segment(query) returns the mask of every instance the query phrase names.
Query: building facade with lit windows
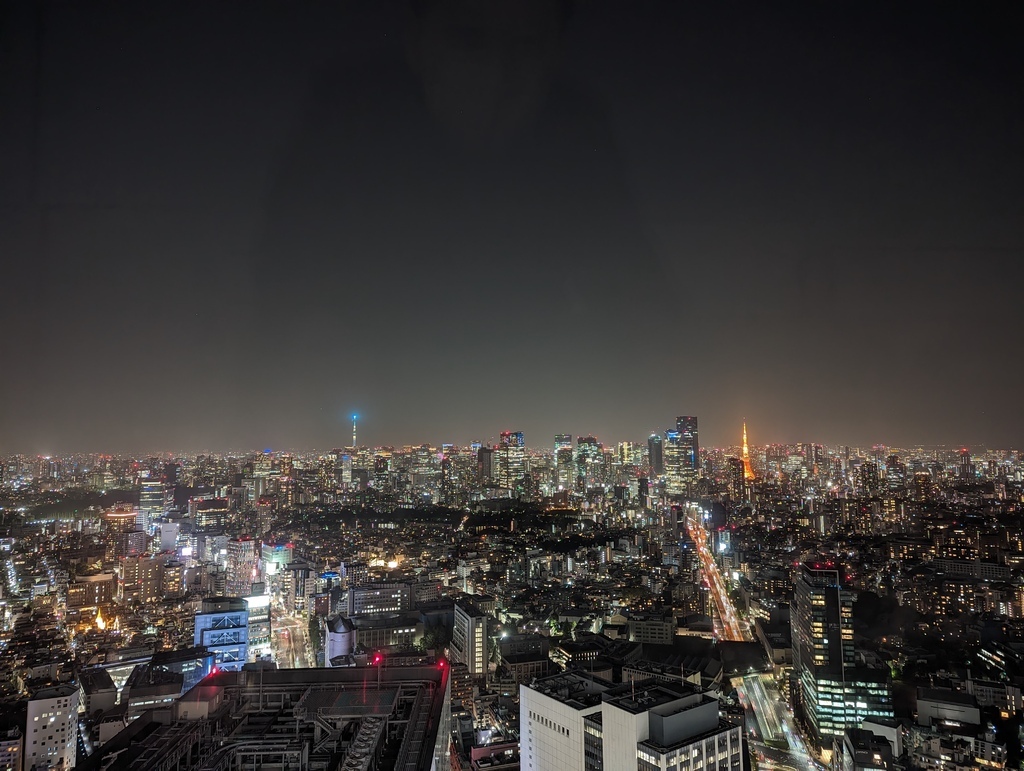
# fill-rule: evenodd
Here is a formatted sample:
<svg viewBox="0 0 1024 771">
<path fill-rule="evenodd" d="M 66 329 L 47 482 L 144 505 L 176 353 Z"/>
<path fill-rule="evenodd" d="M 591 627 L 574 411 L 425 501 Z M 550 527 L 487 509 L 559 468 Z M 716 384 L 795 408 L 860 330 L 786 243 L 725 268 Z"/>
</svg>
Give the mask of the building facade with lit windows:
<svg viewBox="0 0 1024 771">
<path fill-rule="evenodd" d="M 494 448 L 492 461 L 494 480 L 501 487 L 511 489 L 521 480 L 526 473 L 526 452 L 525 441 L 523 432 L 512 432 L 506 431 L 501 433 L 499 446 Z"/>
<path fill-rule="evenodd" d="M 148 534 L 152 532 L 154 523 L 163 516 L 165 503 L 165 491 L 163 482 L 158 478 L 151 478 L 141 480 L 140 487 L 140 500 L 137 521 L 138 528 Z"/>
<path fill-rule="evenodd" d="M 408 583 L 392 582 L 383 582 L 351 587 L 347 590 L 345 615 L 353 616 L 377 613 L 392 613 L 410 610 L 412 606 L 412 597 L 411 588 Z"/>
<path fill-rule="evenodd" d="M 478 678 L 486 677 L 488 670 L 488 648 L 487 615 L 469 600 L 463 598 L 456 601 L 454 607 L 454 624 L 451 648 L 451 658 L 453 662 L 465 664 L 471 677 Z"/>
<path fill-rule="evenodd" d="M 24 747 L 22 730 L 19 726 L 0 730 L 0 771 L 20 771 L 23 767 L 22 759 Z"/>
<path fill-rule="evenodd" d="M 225 593 L 230 596 L 248 596 L 252 594 L 252 584 L 259 581 L 257 569 L 257 543 L 251 538 L 246 537 L 227 540 L 226 569 L 227 573 Z"/>
<path fill-rule="evenodd" d="M 201 498 L 189 500 L 189 511 L 194 527 L 202 531 L 215 532 L 223 531 L 229 514 L 229 501 L 225 498 Z"/>
<path fill-rule="evenodd" d="M 27 703 L 24 760 L 24 769 L 72 768 L 76 765 L 78 729 L 79 687 L 63 684 L 38 690 Z"/>
<path fill-rule="evenodd" d="M 889 670 L 869 667 L 858 663 L 854 646 L 853 610 L 856 594 L 843 586 L 842 570 L 830 563 L 807 563 L 801 566 L 795 586 L 791 615 L 793 666 L 792 692 L 796 714 L 807 728 L 819 751 L 830 753 L 836 740 L 841 739 L 847 728 L 858 728 L 864 719 L 890 719 L 894 716 Z"/>
<path fill-rule="evenodd" d="M 248 643 L 247 656 L 251 659 L 258 659 L 268 656 L 272 653 L 271 638 L 271 598 L 269 594 L 259 594 L 244 597 L 248 612 Z"/>
</svg>

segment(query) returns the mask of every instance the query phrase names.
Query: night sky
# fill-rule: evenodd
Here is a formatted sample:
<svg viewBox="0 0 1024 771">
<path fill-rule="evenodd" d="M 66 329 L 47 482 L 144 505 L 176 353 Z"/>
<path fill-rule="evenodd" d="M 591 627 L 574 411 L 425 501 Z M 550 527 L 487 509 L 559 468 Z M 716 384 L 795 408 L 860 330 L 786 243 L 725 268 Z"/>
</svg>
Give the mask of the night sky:
<svg viewBox="0 0 1024 771">
<path fill-rule="evenodd" d="M 408 3 L 21 3 L 0 4 L 0 453 L 333 447 L 349 443 L 351 412 L 361 414 L 360 442 L 375 444 L 487 440 L 503 429 L 523 430 L 530 446 L 549 446 L 556 431 L 638 441 L 684 414 L 700 416 L 702 445 L 735 444 L 744 416 L 753 442 L 1022 444 L 1024 359 L 1020 303 L 1024 265 L 1024 28 L 1020 4 L 578 2 L 437 0 Z"/>
</svg>

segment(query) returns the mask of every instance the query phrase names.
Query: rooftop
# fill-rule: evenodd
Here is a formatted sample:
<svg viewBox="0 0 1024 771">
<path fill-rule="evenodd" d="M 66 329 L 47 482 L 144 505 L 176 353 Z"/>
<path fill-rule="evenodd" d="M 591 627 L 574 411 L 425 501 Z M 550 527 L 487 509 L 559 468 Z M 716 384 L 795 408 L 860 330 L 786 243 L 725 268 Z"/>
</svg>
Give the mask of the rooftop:
<svg viewBox="0 0 1024 771">
<path fill-rule="evenodd" d="M 602 696 L 604 701 L 633 714 L 639 714 L 673 702 L 680 702 L 677 706 L 668 712 L 661 712 L 666 715 L 684 711 L 711 699 L 688 683 L 670 683 L 660 680 L 650 679 L 623 684 L 606 691 Z"/>
<path fill-rule="evenodd" d="M 612 683 L 599 677 L 581 672 L 565 672 L 536 680 L 530 685 L 526 687 L 578 710 L 595 706 L 601 703 L 603 693 L 612 687 Z"/>
</svg>

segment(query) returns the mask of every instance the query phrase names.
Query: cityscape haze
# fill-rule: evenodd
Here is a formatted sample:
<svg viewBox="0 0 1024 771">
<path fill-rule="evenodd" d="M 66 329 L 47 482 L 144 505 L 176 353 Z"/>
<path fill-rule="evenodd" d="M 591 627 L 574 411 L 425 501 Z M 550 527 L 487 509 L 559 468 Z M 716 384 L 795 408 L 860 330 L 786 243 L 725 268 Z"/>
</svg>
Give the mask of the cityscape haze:
<svg viewBox="0 0 1024 771">
<path fill-rule="evenodd" d="M 7 0 L 0 4 L 0 718 L 0 771 L 1009 771 L 1024 768 L 1024 353 L 1018 295 L 1024 278 L 1024 3 L 697 3 L 595 0 L 384 0 L 104 3 Z"/>
<path fill-rule="evenodd" d="M 131 452 L 337 446 L 353 411 L 365 418 L 368 444 L 463 441 L 515 424 L 533 437 L 571 428 L 611 439 L 661 429 L 660 418 L 684 404 L 705 420 L 707 446 L 731 443 L 736 416 L 745 416 L 766 441 L 1014 446 L 1024 429 L 1016 385 L 1024 376 L 1016 312 L 1024 243 L 1021 75 L 1016 48 L 1024 29 L 1017 4 L 991 2 L 966 10 L 914 3 L 769 6 L 635 2 L 526 0 L 504 9 L 458 0 L 278 5 L 152 2 L 128 7 L 15 1 L 0 8 L 0 252 L 7 295 L 0 307 L 0 453 Z"/>
</svg>

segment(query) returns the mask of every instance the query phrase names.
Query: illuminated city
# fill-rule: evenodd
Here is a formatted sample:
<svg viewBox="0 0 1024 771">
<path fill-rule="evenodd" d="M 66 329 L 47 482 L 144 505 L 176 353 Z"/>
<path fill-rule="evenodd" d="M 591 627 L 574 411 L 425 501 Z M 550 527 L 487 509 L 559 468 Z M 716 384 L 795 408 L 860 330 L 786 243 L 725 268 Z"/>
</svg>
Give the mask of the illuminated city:
<svg viewBox="0 0 1024 771">
<path fill-rule="evenodd" d="M 868 746 L 893 768 L 898 761 L 940 768 L 945 753 L 989 767 L 1008 768 L 1020 757 L 1019 653 L 1024 637 L 1024 454 L 984 448 L 758 444 L 739 421 L 735 447 L 700 447 L 697 416 L 684 416 L 645 442 L 558 434 L 544 447 L 520 431 L 502 430 L 497 441 L 394 447 L 346 446 L 323 452 L 264 451 L 240 454 L 9 456 L 2 461 L 4 590 L 1 602 L 6 699 L 33 706 L 56 688 L 71 695 L 54 714 L 66 723 L 46 750 L 98 768 L 127 746 L 175 742 L 193 759 L 208 758 L 213 746 L 165 728 L 188 725 L 187 703 L 212 721 L 210 698 L 241 698 L 258 678 L 286 699 L 307 700 L 316 676 L 281 681 L 278 672 L 330 670 L 337 693 L 429 670 L 439 676 L 432 688 L 447 728 L 426 749 L 454 765 L 486 757 L 497 767 L 545 768 L 544 753 L 557 751 L 540 733 L 559 711 L 559 694 L 583 688 L 595 710 L 640 709 L 639 688 L 657 705 L 712 698 L 722 731 L 740 730 L 743 742 L 729 744 L 730 759 L 779 770 L 850 761 Z M 581 705 L 579 734 L 601 740 L 607 758 L 631 745 L 641 764 L 667 762 L 677 741 L 647 728 L 627 740 L 595 725 Z M 256 748 L 249 733 L 221 738 L 273 767 L 272 752 L 318 767 L 344 751 L 311 728 L 310 745 Z M 406 751 L 400 737 L 383 733 L 375 747 L 378 763 Z M 10 739 L 36 736 L 35 724 L 10 724 Z M 581 767 L 589 768 L 587 744 L 578 744 Z"/>
<path fill-rule="evenodd" d="M 632 0 L 334 0 L 327 2 L 4 0 L 0 15 L 0 771 L 1024 771 L 1024 373 L 1020 289 L 1024 282 L 1024 3 L 681 2 Z"/>
</svg>

